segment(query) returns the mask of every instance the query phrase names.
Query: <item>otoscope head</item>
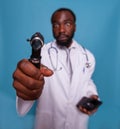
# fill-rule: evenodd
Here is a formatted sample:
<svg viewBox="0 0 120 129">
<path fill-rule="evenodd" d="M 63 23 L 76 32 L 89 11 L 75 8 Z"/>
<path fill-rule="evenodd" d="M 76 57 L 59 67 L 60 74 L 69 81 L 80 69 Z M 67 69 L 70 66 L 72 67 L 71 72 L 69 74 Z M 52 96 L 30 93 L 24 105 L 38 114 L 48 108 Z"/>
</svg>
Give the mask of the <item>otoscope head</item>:
<svg viewBox="0 0 120 129">
<path fill-rule="evenodd" d="M 36 32 L 36 33 L 32 35 L 31 39 L 27 39 L 28 43 L 29 41 L 32 47 L 32 49 L 34 49 L 36 51 L 40 49 L 41 49 L 41 48 L 44 44 L 44 38 L 40 32 Z"/>
</svg>

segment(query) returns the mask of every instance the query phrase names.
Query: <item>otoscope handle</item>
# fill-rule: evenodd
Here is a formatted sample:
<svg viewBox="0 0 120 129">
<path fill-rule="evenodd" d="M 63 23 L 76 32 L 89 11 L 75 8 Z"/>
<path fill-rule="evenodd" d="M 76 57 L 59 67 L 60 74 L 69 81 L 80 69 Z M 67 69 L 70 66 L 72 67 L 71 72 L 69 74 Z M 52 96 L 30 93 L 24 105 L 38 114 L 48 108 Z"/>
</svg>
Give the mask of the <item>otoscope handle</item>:
<svg viewBox="0 0 120 129">
<path fill-rule="evenodd" d="M 30 58 L 29 61 L 33 64 L 35 65 L 33 66 L 37 66 L 35 67 L 40 68 L 40 59 L 36 58 Z"/>
</svg>

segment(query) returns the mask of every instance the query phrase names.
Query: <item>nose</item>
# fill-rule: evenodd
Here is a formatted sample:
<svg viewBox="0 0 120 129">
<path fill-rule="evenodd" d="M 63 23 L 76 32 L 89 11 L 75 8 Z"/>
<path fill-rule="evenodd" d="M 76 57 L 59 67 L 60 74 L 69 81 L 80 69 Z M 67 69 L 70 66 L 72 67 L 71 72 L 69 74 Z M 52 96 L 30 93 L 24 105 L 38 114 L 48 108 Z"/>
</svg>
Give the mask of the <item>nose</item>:
<svg viewBox="0 0 120 129">
<path fill-rule="evenodd" d="M 61 24 L 59 28 L 59 32 L 61 33 L 65 32 L 65 28 L 63 24 Z"/>
</svg>

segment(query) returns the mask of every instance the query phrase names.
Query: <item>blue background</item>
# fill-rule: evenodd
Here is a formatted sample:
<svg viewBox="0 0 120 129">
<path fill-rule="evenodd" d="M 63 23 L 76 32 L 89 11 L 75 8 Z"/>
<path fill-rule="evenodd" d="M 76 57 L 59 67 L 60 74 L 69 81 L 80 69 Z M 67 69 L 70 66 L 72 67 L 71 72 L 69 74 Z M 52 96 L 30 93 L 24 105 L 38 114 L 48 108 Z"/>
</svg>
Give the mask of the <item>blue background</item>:
<svg viewBox="0 0 120 129">
<path fill-rule="evenodd" d="M 20 117 L 16 112 L 16 108 L 15 99 L 16 95 L 15 91 L 12 86 L 12 74 L 16 67 L 18 61 L 23 58 L 29 58 L 31 51 L 30 45 L 26 41 L 31 35 L 37 31 L 39 31 L 43 34 L 45 38 L 45 43 L 53 40 L 50 21 L 51 14 L 59 7 L 67 7 L 73 10 L 77 17 L 77 28 L 75 36 L 75 39 L 80 43 L 92 51 L 95 56 L 96 60 L 96 69 L 93 78 L 97 86 L 100 97 L 103 101 L 103 105 L 101 106 L 96 114 L 90 117 L 89 129 L 120 129 L 120 93 L 120 29 L 120 0 L 0 0 L 0 63 L 0 129 L 33 129 L 35 106 L 25 117 Z"/>
</svg>

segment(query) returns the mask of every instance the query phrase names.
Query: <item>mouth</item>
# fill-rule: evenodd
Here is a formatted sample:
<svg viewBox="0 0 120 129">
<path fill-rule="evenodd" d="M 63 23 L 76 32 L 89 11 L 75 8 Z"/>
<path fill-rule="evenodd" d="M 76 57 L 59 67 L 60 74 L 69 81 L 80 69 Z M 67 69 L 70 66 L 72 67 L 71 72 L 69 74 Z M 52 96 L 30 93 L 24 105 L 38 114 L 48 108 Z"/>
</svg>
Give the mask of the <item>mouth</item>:
<svg viewBox="0 0 120 129">
<path fill-rule="evenodd" d="M 61 41 L 66 41 L 68 38 L 66 35 L 62 34 L 58 36 L 58 40 Z"/>
</svg>

